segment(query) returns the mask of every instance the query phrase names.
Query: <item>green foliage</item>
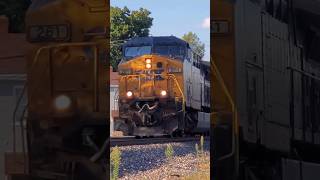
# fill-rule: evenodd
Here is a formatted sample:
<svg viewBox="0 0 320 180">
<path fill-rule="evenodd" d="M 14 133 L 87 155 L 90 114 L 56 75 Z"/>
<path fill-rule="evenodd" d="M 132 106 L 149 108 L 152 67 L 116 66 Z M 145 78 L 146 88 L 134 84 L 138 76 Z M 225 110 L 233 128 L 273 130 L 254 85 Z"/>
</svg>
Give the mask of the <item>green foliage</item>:
<svg viewBox="0 0 320 180">
<path fill-rule="evenodd" d="M 190 44 L 190 45 L 198 55 L 202 58 L 204 57 L 205 49 L 205 44 L 201 42 L 199 38 L 195 33 L 189 32 L 188 33 L 183 35 L 182 38 L 184 40 Z"/>
<path fill-rule="evenodd" d="M 172 157 L 174 153 L 174 152 L 173 148 L 171 144 L 168 144 L 165 150 L 166 159 L 167 157 L 168 159 Z"/>
<path fill-rule="evenodd" d="M 25 20 L 25 14 L 31 2 L 30 0 L 4 0 L 0 1 L 0 15 L 4 15 L 8 17 L 9 21 L 9 32 L 14 33 L 24 32 L 25 30 L 25 23 L 24 18 Z"/>
<path fill-rule="evenodd" d="M 116 7 L 111 7 L 110 14 L 110 22 L 111 26 L 110 31 L 111 44 L 110 53 L 110 59 L 111 57 L 110 63 L 114 69 L 117 69 L 117 66 L 121 59 L 121 44 L 126 40 L 135 37 L 141 37 L 149 35 L 149 30 L 152 25 L 153 18 L 150 17 L 151 12 L 146 9 L 142 8 L 138 10 L 131 11 L 126 7 L 122 8 Z"/>
<path fill-rule="evenodd" d="M 116 147 L 112 149 L 110 156 L 111 172 L 112 172 L 111 176 L 111 180 L 117 180 L 119 175 L 120 164 L 121 158 L 121 153 L 120 149 L 116 146 Z"/>
</svg>

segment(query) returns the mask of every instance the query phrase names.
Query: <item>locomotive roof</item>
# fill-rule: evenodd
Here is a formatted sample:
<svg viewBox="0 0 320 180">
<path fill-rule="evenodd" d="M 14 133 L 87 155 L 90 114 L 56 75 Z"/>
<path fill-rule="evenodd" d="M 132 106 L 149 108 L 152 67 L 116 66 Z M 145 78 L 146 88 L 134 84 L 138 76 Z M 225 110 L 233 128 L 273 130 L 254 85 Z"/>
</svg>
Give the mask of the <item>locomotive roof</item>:
<svg viewBox="0 0 320 180">
<path fill-rule="evenodd" d="M 141 46 L 145 45 L 147 46 L 158 45 L 178 45 L 182 46 L 189 47 L 189 44 L 185 41 L 181 39 L 174 36 L 151 36 L 147 37 L 136 37 L 129 40 L 125 43 L 123 45 L 124 47 L 133 46 Z"/>
</svg>

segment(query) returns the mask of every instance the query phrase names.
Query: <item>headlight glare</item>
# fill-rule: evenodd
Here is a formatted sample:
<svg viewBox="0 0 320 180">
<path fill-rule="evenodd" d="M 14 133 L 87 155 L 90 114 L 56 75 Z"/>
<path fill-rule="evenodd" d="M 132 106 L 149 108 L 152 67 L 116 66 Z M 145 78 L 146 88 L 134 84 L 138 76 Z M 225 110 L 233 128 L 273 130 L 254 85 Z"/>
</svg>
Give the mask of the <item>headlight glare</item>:
<svg viewBox="0 0 320 180">
<path fill-rule="evenodd" d="M 68 109 L 71 105 L 71 101 L 70 97 L 69 97 L 65 95 L 61 95 L 57 97 L 56 97 L 54 101 L 54 105 L 57 110 L 63 110 Z"/>
<path fill-rule="evenodd" d="M 151 64 L 151 59 L 148 58 L 145 60 L 147 64 Z"/>
<path fill-rule="evenodd" d="M 126 93 L 127 97 L 132 97 L 133 93 L 130 91 L 129 91 Z"/>
<path fill-rule="evenodd" d="M 149 69 L 151 68 L 151 64 L 146 64 L 146 68 Z"/>
<path fill-rule="evenodd" d="M 161 96 L 166 96 L 167 94 L 168 93 L 164 90 L 161 91 Z"/>
</svg>

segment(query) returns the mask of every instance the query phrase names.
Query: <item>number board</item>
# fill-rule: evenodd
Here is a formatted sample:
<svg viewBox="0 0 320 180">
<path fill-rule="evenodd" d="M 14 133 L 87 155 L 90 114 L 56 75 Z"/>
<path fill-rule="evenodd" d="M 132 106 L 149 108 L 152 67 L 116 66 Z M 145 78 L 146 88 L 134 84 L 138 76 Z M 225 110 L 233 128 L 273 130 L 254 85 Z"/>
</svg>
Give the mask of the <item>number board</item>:
<svg viewBox="0 0 320 180">
<path fill-rule="evenodd" d="M 211 32 L 216 35 L 221 35 L 230 33 L 229 24 L 230 23 L 226 20 L 213 20 L 212 23 L 212 27 Z"/>
<path fill-rule="evenodd" d="M 63 41 L 68 41 L 70 38 L 70 30 L 69 25 L 63 24 L 65 25 L 49 25 L 31 26 L 28 30 L 28 40 L 31 42 L 44 42 Z"/>
</svg>

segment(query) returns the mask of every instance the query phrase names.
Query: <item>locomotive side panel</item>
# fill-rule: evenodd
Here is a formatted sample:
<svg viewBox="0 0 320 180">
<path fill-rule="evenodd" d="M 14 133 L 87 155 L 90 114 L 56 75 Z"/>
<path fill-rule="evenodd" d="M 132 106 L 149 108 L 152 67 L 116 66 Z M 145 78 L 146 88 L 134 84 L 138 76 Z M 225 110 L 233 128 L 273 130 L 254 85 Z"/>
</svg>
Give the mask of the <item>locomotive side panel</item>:
<svg viewBox="0 0 320 180">
<path fill-rule="evenodd" d="M 242 131 L 244 140 L 251 143 L 260 143 L 264 146 L 271 149 L 283 151 L 288 151 L 290 143 L 290 114 L 289 110 L 290 104 L 289 94 L 290 90 L 290 78 L 288 68 L 288 62 L 290 61 L 288 31 L 287 25 L 268 15 L 261 8 L 260 4 L 247 1 L 238 1 L 236 5 L 236 26 L 237 56 L 236 60 L 237 64 L 237 99 L 240 124 Z M 240 42 L 249 42 L 244 44 Z"/>
<path fill-rule="evenodd" d="M 203 84 L 203 78 L 201 77 L 200 70 L 198 67 L 194 66 L 192 66 L 191 77 L 192 90 L 191 93 L 191 106 L 192 108 L 197 110 L 201 110 L 201 87 Z M 186 72 L 184 73 L 189 73 L 187 72 Z"/>
<path fill-rule="evenodd" d="M 236 99 L 240 125 L 242 128 L 242 134 L 244 139 L 249 142 L 255 143 L 261 139 L 261 129 L 265 120 L 264 115 L 264 106 L 265 102 L 264 89 L 264 77 L 262 52 L 261 25 L 261 10 L 256 3 L 250 2 L 238 1 L 235 7 L 236 19 L 235 29 L 236 43 L 236 72 L 237 74 L 236 78 L 237 94 Z"/>
<path fill-rule="evenodd" d="M 192 101 L 192 92 L 193 88 L 192 83 L 192 65 L 192 58 L 188 59 L 183 63 L 183 67 L 184 71 L 183 70 L 184 86 L 184 93 L 186 100 L 186 107 L 191 107 Z"/>
<path fill-rule="evenodd" d="M 201 74 L 202 81 L 201 88 L 201 105 L 204 111 L 209 112 L 211 112 L 210 107 L 211 107 L 211 103 L 210 100 L 211 96 L 210 87 L 211 89 L 210 80 L 210 66 L 205 66 L 200 70 L 202 71 Z"/>
<path fill-rule="evenodd" d="M 192 52 L 193 56 L 189 58 L 191 59 L 186 59 L 183 63 L 184 68 L 183 66 L 184 83 L 183 83 L 185 87 L 184 93 L 186 98 L 186 107 L 196 110 L 200 111 L 203 105 L 205 107 L 210 107 L 209 103 L 208 101 L 204 101 L 204 95 L 208 93 L 206 92 L 205 94 L 205 92 L 209 86 L 210 89 L 210 82 L 207 80 L 205 81 L 206 76 L 201 68 L 201 61 L 200 61 L 198 56 Z"/>
<path fill-rule="evenodd" d="M 307 57 L 303 64 L 303 68 L 302 68 L 305 72 L 302 78 L 303 97 L 302 102 L 302 107 L 303 121 L 300 122 L 302 128 L 300 129 L 302 142 L 313 144 L 320 144 L 320 131 L 318 119 L 319 119 L 319 101 L 320 103 L 319 92 L 320 90 L 319 85 L 320 81 L 319 76 L 320 67 L 318 62 L 317 62 L 311 58 L 307 59 Z M 305 48 L 304 51 L 308 51 Z"/>
<path fill-rule="evenodd" d="M 267 15 L 262 17 L 263 32 L 262 30 L 263 44 L 263 56 L 265 76 L 265 102 L 266 120 L 264 128 L 266 128 L 262 135 L 262 144 L 271 149 L 288 152 L 290 148 L 290 110 L 289 112 L 290 104 L 289 94 L 290 90 L 289 88 L 290 84 L 289 73 L 287 69 L 288 63 L 291 59 L 289 52 L 290 45 L 287 25 Z"/>
</svg>

